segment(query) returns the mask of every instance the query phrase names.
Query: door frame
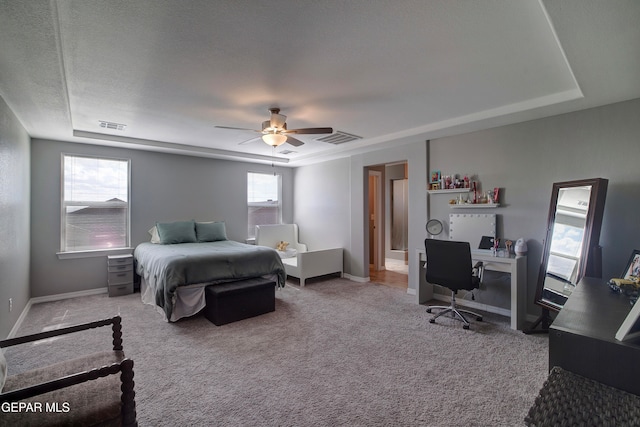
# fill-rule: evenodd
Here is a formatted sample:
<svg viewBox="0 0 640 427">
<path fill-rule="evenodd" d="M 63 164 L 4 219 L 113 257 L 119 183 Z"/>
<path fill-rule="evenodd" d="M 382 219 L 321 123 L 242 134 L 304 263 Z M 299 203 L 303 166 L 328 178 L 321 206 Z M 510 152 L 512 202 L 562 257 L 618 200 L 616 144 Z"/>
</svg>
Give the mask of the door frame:
<svg viewBox="0 0 640 427">
<path fill-rule="evenodd" d="M 368 177 L 373 179 L 374 186 L 373 191 L 369 191 L 369 195 L 373 194 L 373 202 L 374 212 L 368 212 L 369 216 L 373 215 L 373 220 L 374 232 L 370 234 L 369 238 L 373 240 L 373 270 L 378 271 L 384 269 L 384 255 L 383 251 L 384 243 L 384 237 L 383 233 L 384 229 L 384 224 L 381 218 L 384 208 L 382 204 L 383 196 L 382 172 L 368 169 Z M 367 218 L 367 223 L 369 223 L 369 218 Z"/>
</svg>

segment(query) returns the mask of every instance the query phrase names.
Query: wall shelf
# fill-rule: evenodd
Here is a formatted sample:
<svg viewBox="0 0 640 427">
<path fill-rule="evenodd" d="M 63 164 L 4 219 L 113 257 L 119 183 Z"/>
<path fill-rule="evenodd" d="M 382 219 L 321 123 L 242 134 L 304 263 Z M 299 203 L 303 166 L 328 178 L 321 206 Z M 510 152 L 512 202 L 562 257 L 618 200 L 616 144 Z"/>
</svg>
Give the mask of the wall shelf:
<svg viewBox="0 0 640 427">
<path fill-rule="evenodd" d="M 463 193 L 467 193 L 474 190 L 467 188 L 458 188 L 454 189 L 450 189 L 432 190 L 427 190 L 428 194 L 444 194 Z"/>
<path fill-rule="evenodd" d="M 487 209 L 496 208 L 500 207 L 500 204 L 494 203 L 477 203 L 473 204 L 469 203 L 470 204 L 452 204 L 450 205 L 451 209 Z"/>
</svg>

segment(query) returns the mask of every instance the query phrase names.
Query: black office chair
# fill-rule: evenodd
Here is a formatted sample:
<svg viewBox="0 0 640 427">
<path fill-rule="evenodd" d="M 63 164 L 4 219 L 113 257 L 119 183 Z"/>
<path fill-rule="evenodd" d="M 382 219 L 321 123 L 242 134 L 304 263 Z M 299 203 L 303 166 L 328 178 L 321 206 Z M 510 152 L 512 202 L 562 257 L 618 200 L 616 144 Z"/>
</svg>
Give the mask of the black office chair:
<svg viewBox="0 0 640 427">
<path fill-rule="evenodd" d="M 478 288 L 482 282 L 483 265 L 481 261 L 472 267 L 470 243 L 464 242 L 430 239 L 425 239 L 426 260 L 426 282 L 446 287 L 452 291 L 451 306 L 430 306 L 426 311 L 430 314 L 434 308 L 442 310 L 428 321 L 433 324 L 437 318 L 450 312 L 452 318 L 462 321 L 464 329 L 469 329 L 469 324 L 463 313 L 475 316 L 477 321 L 482 321 L 482 315 L 466 310 L 458 309 L 456 305 L 456 294 L 458 290 L 472 290 Z"/>
</svg>

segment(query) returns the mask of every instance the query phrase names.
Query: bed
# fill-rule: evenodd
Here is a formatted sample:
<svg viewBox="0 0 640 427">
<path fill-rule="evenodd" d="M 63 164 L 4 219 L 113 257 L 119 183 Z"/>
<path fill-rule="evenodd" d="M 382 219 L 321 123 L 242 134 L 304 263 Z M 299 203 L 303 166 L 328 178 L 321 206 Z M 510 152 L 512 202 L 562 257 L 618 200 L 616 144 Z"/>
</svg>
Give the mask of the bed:
<svg viewBox="0 0 640 427">
<path fill-rule="evenodd" d="M 246 244 L 227 239 L 223 224 L 222 231 L 214 234 L 213 238 L 203 230 L 212 228 L 206 223 L 183 222 L 183 232 L 187 237 L 165 231 L 164 224 L 159 223 L 149 232 L 153 235 L 151 242 L 140 243 L 134 250 L 135 269 L 141 280 L 141 298 L 144 303 L 154 305 L 167 321 L 174 322 L 181 318 L 194 315 L 205 307 L 205 286 L 257 277 L 267 277 L 276 282 L 276 286 L 283 287 L 286 279 L 285 269 L 279 255 L 274 249 Z M 189 223 L 194 230 L 194 236 L 191 235 Z M 154 236 L 157 229 L 158 236 Z"/>
</svg>

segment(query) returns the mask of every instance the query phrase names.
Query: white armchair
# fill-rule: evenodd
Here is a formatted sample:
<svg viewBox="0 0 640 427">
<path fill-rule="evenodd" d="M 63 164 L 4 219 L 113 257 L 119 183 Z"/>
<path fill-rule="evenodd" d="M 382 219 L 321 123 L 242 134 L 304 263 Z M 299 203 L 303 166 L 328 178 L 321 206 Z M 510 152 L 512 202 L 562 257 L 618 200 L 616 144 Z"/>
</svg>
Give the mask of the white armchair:
<svg viewBox="0 0 640 427">
<path fill-rule="evenodd" d="M 287 275 L 300 279 L 300 286 L 303 287 L 306 279 L 333 273 L 339 273 L 342 278 L 343 270 L 343 248 L 338 248 L 315 250 L 309 250 L 305 244 L 298 242 L 298 228 L 296 224 L 281 224 L 277 225 L 260 225 L 256 226 L 256 234 L 255 245 L 270 247 L 275 250 L 276 246 L 281 240 L 289 243 L 289 248 L 296 250 L 296 255 L 289 258 L 282 259 Z"/>
</svg>

